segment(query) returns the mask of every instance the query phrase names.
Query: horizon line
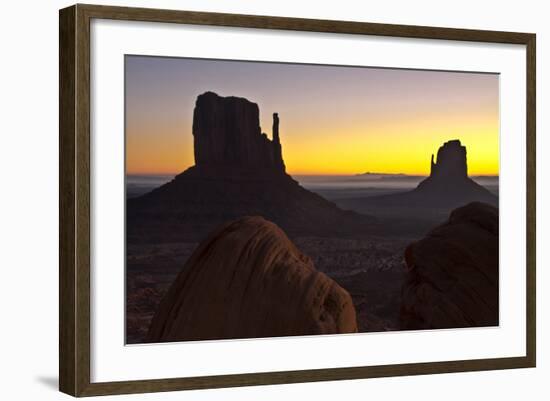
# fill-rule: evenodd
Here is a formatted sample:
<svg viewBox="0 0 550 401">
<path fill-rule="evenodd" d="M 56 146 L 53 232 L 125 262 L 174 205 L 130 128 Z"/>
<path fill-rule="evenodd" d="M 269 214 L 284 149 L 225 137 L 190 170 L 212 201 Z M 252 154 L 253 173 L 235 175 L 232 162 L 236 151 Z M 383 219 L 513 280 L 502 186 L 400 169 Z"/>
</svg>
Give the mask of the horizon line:
<svg viewBox="0 0 550 401">
<path fill-rule="evenodd" d="M 285 172 L 291 176 L 323 176 L 346 177 L 358 177 L 368 175 L 381 175 L 394 176 L 417 177 L 427 177 L 431 174 L 419 173 L 398 173 L 376 172 L 354 173 L 315 173 Z M 133 172 L 125 171 L 125 176 L 175 176 L 183 173 L 186 169 L 176 172 Z M 468 174 L 468 177 L 498 177 L 500 173 L 491 173 L 487 174 L 479 173 Z"/>
</svg>

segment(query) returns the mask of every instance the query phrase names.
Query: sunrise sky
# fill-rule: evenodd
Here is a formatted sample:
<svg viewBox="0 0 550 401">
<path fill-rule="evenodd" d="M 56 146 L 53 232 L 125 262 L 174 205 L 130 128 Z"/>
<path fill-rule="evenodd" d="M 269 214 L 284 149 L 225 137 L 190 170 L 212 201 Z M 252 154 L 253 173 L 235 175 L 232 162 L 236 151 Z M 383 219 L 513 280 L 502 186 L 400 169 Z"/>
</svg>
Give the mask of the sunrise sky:
<svg viewBox="0 0 550 401">
<path fill-rule="evenodd" d="M 463 73 L 352 67 L 248 62 L 133 56 L 126 56 L 125 70 L 126 82 L 126 164 L 128 174 L 176 174 L 194 164 L 192 128 L 193 109 L 197 95 L 212 90 L 220 95 L 245 97 L 259 105 L 262 131 L 271 136 L 272 112 L 278 112 L 284 160 L 289 174 L 355 174 L 369 171 L 381 173 L 429 174 L 430 157 L 446 140 L 459 139 L 467 147 L 469 175 L 497 175 L 499 162 L 499 77 L 495 74 Z"/>
</svg>

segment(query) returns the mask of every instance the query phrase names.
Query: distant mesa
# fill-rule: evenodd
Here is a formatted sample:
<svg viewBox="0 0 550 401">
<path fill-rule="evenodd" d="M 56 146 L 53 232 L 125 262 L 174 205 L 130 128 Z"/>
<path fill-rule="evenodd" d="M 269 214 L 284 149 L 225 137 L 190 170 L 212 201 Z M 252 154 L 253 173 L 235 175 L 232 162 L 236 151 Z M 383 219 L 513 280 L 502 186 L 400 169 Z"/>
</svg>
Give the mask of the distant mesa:
<svg viewBox="0 0 550 401">
<path fill-rule="evenodd" d="M 197 97 L 193 117 L 193 129 L 195 164 L 166 184 L 140 197 L 127 200 L 127 234 L 129 242 L 169 242 L 201 240 L 215 227 L 225 222 L 247 215 L 263 216 L 283 228 L 287 234 L 330 235 L 365 230 L 374 218 L 343 210 L 320 196 L 303 188 L 286 173 L 280 137 L 280 119 L 277 113 L 273 113 L 272 139 L 263 133 L 260 126 L 258 105 L 246 99 L 237 97 L 222 97 L 212 92 L 206 92 Z"/>
<path fill-rule="evenodd" d="M 431 156 L 431 163 L 430 176 L 420 182 L 414 190 L 396 194 L 384 195 L 346 201 L 353 210 L 358 202 L 362 202 L 364 206 L 400 207 L 404 206 L 408 208 L 421 207 L 426 208 L 435 207 L 448 208 L 452 209 L 474 201 L 484 202 L 498 207 L 498 197 L 468 177 L 467 158 L 467 150 L 459 140 L 451 140 L 442 144 L 437 153 L 437 159 L 434 161 L 434 155 Z"/>
<path fill-rule="evenodd" d="M 147 342 L 187 341 L 196 340 L 271 337 L 301 335 L 350 333 L 357 332 L 356 313 L 349 293 L 324 274 L 316 270 L 311 260 L 299 251 L 280 228 L 260 217 L 246 217 L 227 223 L 213 232 L 199 245 L 177 277 L 160 304 L 150 326 Z"/>
<path fill-rule="evenodd" d="M 430 176 L 421 182 L 414 191 L 415 194 L 426 197 L 436 197 L 445 202 L 456 200 L 458 205 L 463 205 L 472 201 L 481 201 L 498 206 L 498 198 L 485 188 L 468 177 L 467 158 L 467 152 L 466 147 L 461 144 L 460 140 L 451 140 L 443 144 L 439 149 L 437 153 L 437 159 L 436 163 L 432 154 L 431 165 Z"/>
<path fill-rule="evenodd" d="M 377 176 L 384 177 L 400 177 L 407 176 L 406 174 L 400 173 L 384 173 L 370 172 L 367 172 L 363 173 L 355 174 L 355 176 L 374 176 L 379 177 Z"/>
<path fill-rule="evenodd" d="M 418 329 L 449 328 L 498 325 L 499 310 L 498 305 L 499 230 L 498 209 L 488 204 L 474 202 L 453 211 L 447 222 L 434 229 L 421 240 L 410 245 L 405 252 L 405 258 L 408 269 L 408 277 L 402 291 L 401 321 L 403 329 Z"/>
</svg>

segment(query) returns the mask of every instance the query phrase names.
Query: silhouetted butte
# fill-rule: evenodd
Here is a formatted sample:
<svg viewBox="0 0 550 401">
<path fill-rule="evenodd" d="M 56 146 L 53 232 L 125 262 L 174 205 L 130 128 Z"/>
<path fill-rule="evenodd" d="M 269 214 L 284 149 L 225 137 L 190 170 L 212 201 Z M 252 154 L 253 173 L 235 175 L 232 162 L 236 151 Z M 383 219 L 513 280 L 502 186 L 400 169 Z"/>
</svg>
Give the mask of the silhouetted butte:
<svg viewBox="0 0 550 401">
<path fill-rule="evenodd" d="M 262 132 L 259 122 L 259 110 L 258 105 L 246 99 L 237 97 L 222 97 L 212 92 L 207 92 L 197 97 L 193 117 L 193 129 L 195 164 L 177 176 L 170 182 L 140 197 L 127 200 L 127 236 L 129 242 L 171 242 L 200 240 L 216 226 L 239 217 L 253 215 L 263 216 L 280 226 L 288 235 L 336 235 L 344 233 L 356 233 L 367 228 L 374 218 L 343 210 L 320 196 L 303 188 L 285 172 L 279 129 L 279 116 L 274 112 L 272 139 Z"/>
</svg>

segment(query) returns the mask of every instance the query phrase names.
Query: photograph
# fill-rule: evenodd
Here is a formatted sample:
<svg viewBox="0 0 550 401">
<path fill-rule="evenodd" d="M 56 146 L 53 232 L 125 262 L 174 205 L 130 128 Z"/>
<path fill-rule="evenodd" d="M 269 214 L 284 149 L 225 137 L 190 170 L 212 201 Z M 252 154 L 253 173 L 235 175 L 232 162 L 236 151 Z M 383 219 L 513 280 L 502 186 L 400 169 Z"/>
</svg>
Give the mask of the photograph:
<svg viewBox="0 0 550 401">
<path fill-rule="evenodd" d="M 473 71 L 446 71 L 357 66 L 129 55 L 124 55 L 125 161 L 125 343 L 130 344 L 447 329 L 499 326 L 499 74 Z"/>
</svg>

